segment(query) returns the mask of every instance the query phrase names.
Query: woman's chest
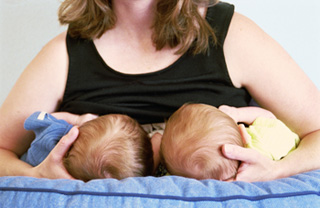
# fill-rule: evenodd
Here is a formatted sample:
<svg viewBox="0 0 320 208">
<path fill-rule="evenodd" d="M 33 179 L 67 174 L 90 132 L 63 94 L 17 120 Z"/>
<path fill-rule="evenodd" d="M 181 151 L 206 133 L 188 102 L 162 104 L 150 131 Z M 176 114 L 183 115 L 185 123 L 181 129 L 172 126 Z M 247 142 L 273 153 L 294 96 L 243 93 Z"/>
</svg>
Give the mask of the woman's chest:
<svg viewBox="0 0 320 208">
<path fill-rule="evenodd" d="M 108 39 L 101 41 L 94 41 L 94 44 L 99 55 L 104 62 L 108 66 L 112 69 L 118 72 L 125 74 L 144 74 L 159 71 L 163 69 L 168 67 L 176 62 L 182 55 L 180 54 L 175 54 L 176 49 L 166 48 L 161 49 L 163 50 L 156 50 L 152 44 L 141 41 L 134 43 L 126 41 L 113 41 Z"/>
</svg>

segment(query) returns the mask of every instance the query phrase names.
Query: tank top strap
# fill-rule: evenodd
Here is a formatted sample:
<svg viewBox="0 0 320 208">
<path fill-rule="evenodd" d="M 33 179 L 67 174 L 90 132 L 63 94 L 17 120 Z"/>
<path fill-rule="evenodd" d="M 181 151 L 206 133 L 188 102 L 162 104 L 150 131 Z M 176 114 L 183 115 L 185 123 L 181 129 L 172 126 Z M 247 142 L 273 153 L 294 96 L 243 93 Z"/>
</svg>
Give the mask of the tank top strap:
<svg viewBox="0 0 320 208">
<path fill-rule="evenodd" d="M 211 26 L 214 30 L 216 34 L 218 41 L 219 46 L 223 46 L 225 39 L 227 35 L 231 20 L 233 16 L 234 12 L 234 5 L 222 2 L 221 2 L 213 6 L 208 8 L 206 16 L 206 19 Z"/>
</svg>

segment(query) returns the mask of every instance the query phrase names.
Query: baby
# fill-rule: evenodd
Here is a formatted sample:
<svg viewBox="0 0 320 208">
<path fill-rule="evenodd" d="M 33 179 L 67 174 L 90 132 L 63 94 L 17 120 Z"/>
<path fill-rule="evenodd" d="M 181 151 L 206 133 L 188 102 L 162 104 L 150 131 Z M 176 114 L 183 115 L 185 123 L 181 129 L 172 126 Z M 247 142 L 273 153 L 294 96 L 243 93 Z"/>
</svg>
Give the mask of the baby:
<svg viewBox="0 0 320 208">
<path fill-rule="evenodd" d="M 220 110 L 212 106 L 203 104 L 185 104 L 172 115 L 168 120 L 162 138 L 160 150 L 160 155 L 165 166 L 170 174 L 199 179 L 208 179 L 210 178 L 225 181 L 235 178 L 239 165 L 239 161 L 231 160 L 224 157 L 221 150 L 222 145 L 227 144 L 231 144 L 253 148 L 259 151 L 273 159 L 277 160 L 282 158 L 296 147 L 299 141 L 298 136 L 292 132 L 270 112 L 258 107 L 249 107 L 237 108 L 226 106 L 221 106 Z M 244 128 L 243 123 L 238 126 L 237 122 L 242 122 L 253 125 L 248 128 Z M 279 151 L 278 146 L 283 146 Z"/>
<path fill-rule="evenodd" d="M 151 175 L 153 170 L 153 154 L 151 141 L 149 136 L 139 124 L 133 119 L 125 115 L 117 114 L 111 114 L 96 118 L 86 122 L 79 127 L 79 135 L 77 139 L 66 155 L 63 161 L 67 170 L 74 178 L 86 181 L 99 178 L 112 178 L 121 179 L 130 177 Z M 70 119 L 71 114 L 65 113 L 56 113 L 52 115 L 42 112 L 36 112 L 27 119 L 25 123 L 25 129 L 35 131 L 36 137 L 28 151 L 20 158 L 34 166 L 42 162 L 60 139 L 63 136 L 74 126 L 65 121 L 66 120 L 72 123 L 76 119 Z"/>
</svg>

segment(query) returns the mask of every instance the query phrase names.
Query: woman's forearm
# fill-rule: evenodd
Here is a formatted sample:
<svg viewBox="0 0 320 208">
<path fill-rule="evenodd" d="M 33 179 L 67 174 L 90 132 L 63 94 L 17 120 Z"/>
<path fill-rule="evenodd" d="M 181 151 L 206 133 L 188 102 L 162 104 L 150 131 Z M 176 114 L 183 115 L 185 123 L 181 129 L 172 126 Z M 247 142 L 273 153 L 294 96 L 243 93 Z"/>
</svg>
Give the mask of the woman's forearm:
<svg viewBox="0 0 320 208">
<path fill-rule="evenodd" d="M 279 165 L 277 169 L 280 178 L 286 177 L 297 174 L 317 169 L 320 169 L 320 156 L 319 152 L 320 148 L 320 130 L 314 132 L 309 134 L 303 138 L 298 146 L 298 148 L 289 154 L 283 159 L 279 161 Z"/>
<path fill-rule="evenodd" d="M 33 176 L 32 166 L 31 166 L 28 164 L 19 159 L 17 155 L 12 152 L 8 150 L 2 149 L 0 149 L 0 176 L 29 176 L 38 177 L 34 175 Z"/>
<path fill-rule="evenodd" d="M 61 138 L 54 148 L 46 158 L 46 159 L 37 166 L 33 167 L 26 163 L 20 160 L 17 155 L 13 152 L 3 148 L 0 148 L 0 176 L 30 176 L 38 178 L 47 178 L 56 179 L 61 178 L 70 179 L 74 179 L 67 171 L 63 164 L 63 158 L 71 146 L 78 136 L 79 132 L 77 127 L 73 127 L 66 135 Z"/>
</svg>

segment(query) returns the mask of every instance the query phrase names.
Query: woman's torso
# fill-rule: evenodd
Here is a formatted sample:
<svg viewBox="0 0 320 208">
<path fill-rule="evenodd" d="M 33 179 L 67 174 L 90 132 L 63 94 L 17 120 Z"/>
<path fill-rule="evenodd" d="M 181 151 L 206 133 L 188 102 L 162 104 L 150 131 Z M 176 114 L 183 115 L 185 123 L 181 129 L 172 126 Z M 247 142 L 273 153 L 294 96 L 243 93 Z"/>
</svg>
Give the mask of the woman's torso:
<svg viewBox="0 0 320 208">
<path fill-rule="evenodd" d="M 223 50 L 223 45 L 234 10 L 233 6 L 225 3 L 221 3 L 213 7 L 208 9 L 206 18 L 211 25 L 215 29 L 218 39 L 218 43 L 216 46 L 212 45 L 208 53 L 194 56 L 187 53 L 181 56 L 173 58 L 173 63 L 168 66 L 158 70 L 150 70 L 154 72 L 137 74 L 125 74 L 109 66 L 101 56 L 97 49 L 92 41 L 80 39 L 73 39 L 67 35 L 67 45 L 69 57 L 69 74 L 63 101 L 60 106 L 60 111 L 66 111 L 77 114 L 90 113 L 100 114 L 119 113 L 126 114 L 136 119 L 142 124 L 162 122 L 166 119 L 183 104 L 188 102 L 209 104 L 215 106 L 219 106 L 223 104 L 235 106 L 239 107 L 248 105 L 250 98 L 248 92 L 244 89 L 234 87 L 230 78 L 225 61 Z"/>
</svg>

